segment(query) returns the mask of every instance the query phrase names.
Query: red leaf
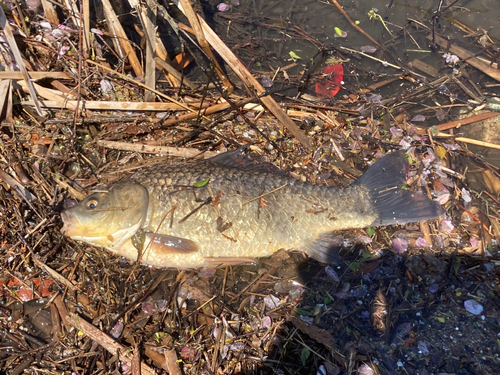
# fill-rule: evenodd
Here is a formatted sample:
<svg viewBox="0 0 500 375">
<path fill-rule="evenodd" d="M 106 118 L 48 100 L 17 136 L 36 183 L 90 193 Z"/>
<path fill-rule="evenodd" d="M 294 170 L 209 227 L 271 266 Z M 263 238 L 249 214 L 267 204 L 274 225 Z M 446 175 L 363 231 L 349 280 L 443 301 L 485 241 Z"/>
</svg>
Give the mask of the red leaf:
<svg viewBox="0 0 500 375">
<path fill-rule="evenodd" d="M 343 76 L 344 72 L 343 67 L 341 63 L 331 65 L 327 66 L 322 70 L 322 75 L 327 77 L 320 80 L 316 82 L 315 86 L 315 90 L 316 94 L 320 97 L 327 98 L 333 98 L 337 94 L 340 89 L 341 85 L 343 81 Z"/>
</svg>

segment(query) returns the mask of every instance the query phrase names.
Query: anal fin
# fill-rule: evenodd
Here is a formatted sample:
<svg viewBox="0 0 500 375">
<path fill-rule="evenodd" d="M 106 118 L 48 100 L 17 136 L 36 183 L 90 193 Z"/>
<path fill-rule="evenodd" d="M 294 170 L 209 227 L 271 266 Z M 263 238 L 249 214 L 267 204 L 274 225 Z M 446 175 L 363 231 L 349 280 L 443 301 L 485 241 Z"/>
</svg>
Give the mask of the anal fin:
<svg viewBox="0 0 500 375">
<path fill-rule="evenodd" d="M 339 254 L 341 248 L 344 242 L 343 236 L 337 235 L 332 232 L 322 233 L 311 241 L 306 243 L 304 250 L 307 255 L 318 261 L 322 263 L 333 264 L 341 264 L 342 259 Z"/>
</svg>

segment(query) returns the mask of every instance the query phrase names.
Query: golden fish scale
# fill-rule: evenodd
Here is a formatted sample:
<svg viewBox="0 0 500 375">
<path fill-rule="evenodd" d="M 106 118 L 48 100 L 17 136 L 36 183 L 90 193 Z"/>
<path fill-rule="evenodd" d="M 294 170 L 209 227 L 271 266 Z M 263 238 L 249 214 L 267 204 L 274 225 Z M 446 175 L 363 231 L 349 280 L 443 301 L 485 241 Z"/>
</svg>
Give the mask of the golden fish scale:
<svg viewBox="0 0 500 375">
<path fill-rule="evenodd" d="M 148 188 L 150 198 L 148 219 L 144 227 L 149 231 L 190 239 L 198 244 L 200 257 L 258 257 L 267 256 L 281 248 L 302 248 L 323 233 L 335 230 L 370 226 L 378 217 L 366 189 L 358 185 L 340 189 L 300 182 L 290 177 L 242 169 L 226 167 L 207 160 L 197 162 L 159 166 L 141 170 L 130 178 Z M 206 179 L 210 180 L 204 187 L 196 188 L 194 184 Z M 230 227 L 221 232 L 223 226 L 230 223 Z M 203 205 L 211 196 L 213 202 Z"/>
</svg>

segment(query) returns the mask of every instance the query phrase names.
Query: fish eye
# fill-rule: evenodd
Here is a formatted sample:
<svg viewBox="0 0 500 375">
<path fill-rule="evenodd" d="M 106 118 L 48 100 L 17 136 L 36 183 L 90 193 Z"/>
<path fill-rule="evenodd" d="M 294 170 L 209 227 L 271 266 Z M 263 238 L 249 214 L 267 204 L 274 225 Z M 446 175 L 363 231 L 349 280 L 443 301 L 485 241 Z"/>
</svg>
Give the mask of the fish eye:
<svg viewBox="0 0 500 375">
<path fill-rule="evenodd" d="M 87 202 L 86 207 L 91 210 L 95 209 L 98 205 L 98 201 L 96 199 L 92 199 Z"/>
</svg>

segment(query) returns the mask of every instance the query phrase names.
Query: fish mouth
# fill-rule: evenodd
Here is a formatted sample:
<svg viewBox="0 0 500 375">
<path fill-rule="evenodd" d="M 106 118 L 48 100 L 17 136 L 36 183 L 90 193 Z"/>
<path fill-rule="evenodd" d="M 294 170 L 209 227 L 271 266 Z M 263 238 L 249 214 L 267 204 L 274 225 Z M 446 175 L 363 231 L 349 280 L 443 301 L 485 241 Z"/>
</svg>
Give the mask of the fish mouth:
<svg viewBox="0 0 500 375">
<path fill-rule="evenodd" d="M 61 217 L 63 222 L 63 226 L 61 229 L 61 233 L 66 236 L 71 237 L 74 235 L 74 232 L 76 228 L 79 223 L 77 216 L 71 213 L 67 210 L 61 212 Z"/>
</svg>

